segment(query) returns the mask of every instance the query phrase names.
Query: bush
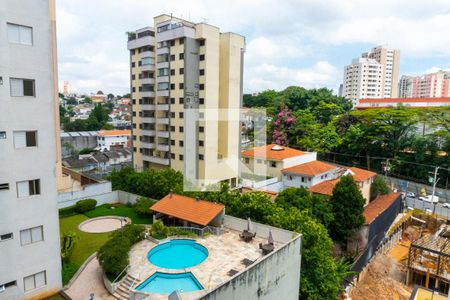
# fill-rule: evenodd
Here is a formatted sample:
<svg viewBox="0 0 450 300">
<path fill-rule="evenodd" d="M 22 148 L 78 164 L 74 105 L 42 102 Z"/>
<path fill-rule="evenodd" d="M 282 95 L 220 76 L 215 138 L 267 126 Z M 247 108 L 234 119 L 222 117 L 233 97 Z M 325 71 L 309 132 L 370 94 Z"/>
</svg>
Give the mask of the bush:
<svg viewBox="0 0 450 300">
<path fill-rule="evenodd" d="M 81 214 L 92 210 L 96 207 L 97 203 L 98 202 L 94 199 L 84 199 L 86 200 L 81 200 L 76 203 L 75 208 L 76 211 Z"/>
<path fill-rule="evenodd" d="M 76 210 L 76 206 L 74 205 L 70 206 L 65 208 L 59 209 L 59 218 L 62 218 L 72 216 L 78 214 L 78 212 Z"/>
<path fill-rule="evenodd" d="M 137 214 L 144 216 L 150 216 L 153 214 L 152 213 L 149 208 L 157 201 L 147 198 L 143 197 L 139 197 L 134 207 L 134 211 L 135 210 Z"/>
<path fill-rule="evenodd" d="M 62 280 L 64 285 L 67 284 L 77 271 L 79 267 L 76 263 L 70 262 L 68 263 L 63 263 L 62 268 Z"/>
<path fill-rule="evenodd" d="M 180 228 L 168 227 L 169 231 L 169 236 L 183 236 L 192 237 L 196 237 L 199 236 L 195 233 L 191 231 Z M 205 235 L 206 237 L 206 234 Z"/>
<path fill-rule="evenodd" d="M 143 239 L 144 237 L 145 228 L 141 225 L 136 225 L 130 224 L 125 226 L 120 230 L 115 231 L 111 236 L 111 237 L 98 251 L 97 255 L 100 265 L 107 276 L 111 280 L 115 279 L 129 263 L 128 253 L 132 246 L 134 244 Z"/>
<path fill-rule="evenodd" d="M 166 239 L 169 234 L 169 228 L 164 225 L 161 221 L 157 221 L 153 223 L 151 227 L 151 236 L 157 239 Z"/>
</svg>

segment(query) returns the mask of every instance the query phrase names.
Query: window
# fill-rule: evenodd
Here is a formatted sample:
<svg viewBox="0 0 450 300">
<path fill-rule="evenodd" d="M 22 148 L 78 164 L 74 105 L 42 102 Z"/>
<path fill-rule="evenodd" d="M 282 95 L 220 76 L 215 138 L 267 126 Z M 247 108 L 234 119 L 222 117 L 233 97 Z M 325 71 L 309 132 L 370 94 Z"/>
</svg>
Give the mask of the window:
<svg viewBox="0 0 450 300">
<path fill-rule="evenodd" d="M 35 93 L 35 80 L 30 79 L 10 78 L 10 93 L 12 97 L 32 96 L 32 97 L 36 96 Z"/>
<path fill-rule="evenodd" d="M 25 277 L 24 278 L 24 291 L 26 292 L 46 285 L 47 284 L 46 279 L 46 271 L 41 271 L 41 272 Z"/>
<path fill-rule="evenodd" d="M 204 155 L 203 154 L 199 154 L 199 160 L 204 160 Z"/>
<path fill-rule="evenodd" d="M 203 140 L 199 140 L 199 146 L 202 147 L 204 146 L 204 141 Z"/>
<path fill-rule="evenodd" d="M 173 153 L 171 153 L 171 159 L 175 159 L 175 154 Z"/>
<path fill-rule="evenodd" d="M 135 147 L 133 147 L 133 152 L 137 152 L 137 148 Z"/>
<path fill-rule="evenodd" d="M 8 23 L 7 24 L 8 41 L 11 43 L 15 43 L 25 45 L 32 45 L 33 43 L 33 36 L 32 27 L 14 24 Z"/>
<path fill-rule="evenodd" d="M 184 53 L 180 53 L 179 55 L 179 59 L 182 60 L 184 59 Z"/>
<path fill-rule="evenodd" d="M 162 68 L 158 69 L 158 76 L 168 76 L 169 74 L 169 68 Z"/>
<path fill-rule="evenodd" d="M 181 97 L 179 99 L 179 104 L 184 104 L 184 99 L 185 98 Z"/>
<path fill-rule="evenodd" d="M 179 160 L 181 160 L 181 162 L 184 158 L 183 155 L 180 154 L 179 156 Z"/>
<path fill-rule="evenodd" d="M 184 83 L 179 83 L 179 89 L 184 89 Z"/>
<path fill-rule="evenodd" d="M 174 146 L 175 144 L 175 140 L 171 140 L 171 145 Z"/>
<path fill-rule="evenodd" d="M 204 132 L 204 127 L 203 126 L 199 126 L 199 132 Z"/>
<path fill-rule="evenodd" d="M 13 239 L 13 233 L 6 233 L 8 234 L 4 234 L 0 235 L 0 241 L 3 241 Z"/>
<path fill-rule="evenodd" d="M 199 56 L 199 60 L 202 61 L 206 60 L 205 59 L 205 55 L 203 54 L 202 54 Z"/>
<path fill-rule="evenodd" d="M 165 82 L 160 82 L 157 87 L 159 91 L 166 90 L 170 89 L 169 88 L 169 83 Z"/>
<path fill-rule="evenodd" d="M 205 70 L 204 69 L 200 69 L 199 72 L 200 77 L 201 76 L 205 74 Z"/>
<path fill-rule="evenodd" d="M 293 178 L 290 174 L 288 177 L 288 181 L 289 179 L 290 181 L 294 179 Z"/>
<path fill-rule="evenodd" d="M 179 74 L 182 75 L 184 74 L 184 68 L 180 68 L 179 70 Z"/>
<path fill-rule="evenodd" d="M 245 163 L 248 164 L 249 164 L 250 160 L 249 158 L 245 158 Z"/>
<path fill-rule="evenodd" d="M 171 112 L 170 115 L 171 118 L 175 118 L 175 112 Z"/>
<path fill-rule="evenodd" d="M 271 167 L 277 167 L 277 163 L 275 161 L 271 161 Z"/>
<path fill-rule="evenodd" d="M 179 112 L 179 118 L 184 118 L 184 113 L 183 112 Z"/>
<path fill-rule="evenodd" d="M 17 285 L 17 282 L 16 281 L 12 281 L 7 283 L 1 284 L 0 285 L 0 292 L 7 288 L 12 287 Z"/>
<path fill-rule="evenodd" d="M 181 45 L 184 44 L 184 38 L 180 38 L 179 41 L 180 46 Z"/>
<path fill-rule="evenodd" d="M 175 126 L 170 126 L 170 130 L 171 132 L 175 132 Z"/>
<path fill-rule="evenodd" d="M 9 183 L 0 183 L 0 190 L 9 190 Z"/>
<path fill-rule="evenodd" d="M 40 179 L 36 179 L 34 180 L 30 180 L 17 182 L 17 196 L 18 198 L 30 196 L 35 195 L 39 195 L 40 193 Z"/>
<path fill-rule="evenodd" d="M 37 131 L 16 131 L 13 133 L 14 139 L 14 145 L 16 149 L 18 149 L 28 147 L 36 147 L 37 145 Z"/>
<path fill-rule="evenodd" d="M 20 236 L 21 246 L 23 246 L 38 242 L 43 241 L 43 226 L 39 226 L 35 227 L 23 230 L 20 231 Z"/>
<path fill-rule="evenodd" d="M 184 141 L 182 140 L 179 141 L 179 146 L 182 147 L 184 146 Z"/>
<path fill-rule="evenodd" d="M 170 89 L 173 90 L 175 89 L 175 84 L 170 84 Z"/>
<path fill-rule="evenodd" d="M 204 98 L 199 98 L 199 104 L 202 105 L 204 104 Z"/>
<path fill-rule="evenodd" d="M 205 40 L 204 39 L 199 41 L 199 46 L 204 46 L 205 44 Z"/>
<path fill-rule="evenodd" d="M 135 66 L 135 62 L 132 62 L 131 65 L 132 68 L 136 67 Z"/>
<path fill-rule="evenodd" d="M 175 55 L 170 55 L 170 61 L 174 61 L 175 59 Z"/>
<path fill-rule="evenodd" d="M 170 102 L 171 104 L 175 104 L 175 98 L 170 98 Z"/>
<path fill-rule="evenodd" d="M 152 57 L 144 57 L 146 58 L 142 58 L 141 61 L 141 65 L 154 65 L 154 58 Z M 134 64 L 133 62 L 132 64 Z"/>
<path fill-rule="evenodd" d="M 0 139 L 6 139 L 6 132 L 4 131 L 0 131 Z"/>
<path fill-rule="evenodd" d="M 305 177 L 301 177 L 301 181 L 303 184 L 306 180 L 305 179 Z"/>
<path fill-rule="evenodd" d="M 204 90 L 204 84 L 200 84 L 199 87 L 200 90 Z"/>
<path fill-rule="evenodd" d="M 184 132 L 184 127 L 182 126 L 179 127 L 179 132 Z"/>
<path fill-rule="evenodd" d="M 175 69 L 171 69 L 170 71 L 170 75 L 173 76 L 175 75 Z"/>
</svg>

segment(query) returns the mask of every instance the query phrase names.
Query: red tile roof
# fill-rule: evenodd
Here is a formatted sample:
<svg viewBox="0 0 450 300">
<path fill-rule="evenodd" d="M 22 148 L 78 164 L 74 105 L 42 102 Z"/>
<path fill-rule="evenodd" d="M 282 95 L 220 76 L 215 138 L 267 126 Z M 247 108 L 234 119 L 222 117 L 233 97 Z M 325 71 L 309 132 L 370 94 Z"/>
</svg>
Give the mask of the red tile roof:
<svg viewBox="0 0 450 300">
<path fill-rule="evenodd" d="M 353 177 L 355 181 L 359 182 L 363 182 L 368 179 L 376 176 L 377 174 L 377 173 L 370 171 L 362 169 L 355 167 L 351 167 L 347 169 L 351 170 L 354 174 Z"/>
<path fill-rule="evenodd" d="M 392 205 L 392 204 L 400 195 L 400 193 L 389 193 L 391 194 L 381 195 L 379 196 L 365 207 L 364 210 L 363 214 L 365 219 L 365 225 L 369 225 L 370 224 L 381 214 L 388 208 Z"/>
<path fill-rule="evenodd" d="M 327 180 L 315 185 L 311 186 L 308 190 L 313 193 L 320 194 L 328 196 L 332 196 L 332 193 L 335 186 L 340 180 L 340 178 L 336 178 L 338 179 Z"/>
<path fill-rule="evenodd" d="M 256 157 L 265 159 L 278 160 L 282 160 L 284 159 L 302 155 L 306 153 L 302 151 L 287 147 L 274 144 L 270 144 L 268 145 L 260 146 L 246 151 L 242 151 L 242 157 Z"/>
<path fill-rule="evenodd" d="M 131 135 L 131 130 L 110 130 L 106 131 L 100 131 L 98 132 L 98 136 L 114 136 L 127 135 Z"/>
<path fill-rule="evenodd" d="M 305 175 L 313 176 L 325 173 L 334 169 L 337 169 L 338 167 L 321 161 L 315 160 L 317 161 L 313 161 L 306 163 L 301 164 L 291 167 L 280 170 L 284 173 L 289 173 Z"/>
<path fill-rule="evenodd" d="M 151 210 L 157 212 L 200 225 L 206 226 L 220 213 L 224 210 L 225 206 L 220 204 L 202 200 L 197 200 L 193 198 L 176 194 L 170 195 L 170 193 L 150 207 Z"/>
<path fill-rule="evenodd" d="M 393 103 L 424 102 L 450 102 L 450 97 L 441 97 L 439 98 L 367 98 L 361 99 L 360 98 L 359 103 Z"/>
</svg>

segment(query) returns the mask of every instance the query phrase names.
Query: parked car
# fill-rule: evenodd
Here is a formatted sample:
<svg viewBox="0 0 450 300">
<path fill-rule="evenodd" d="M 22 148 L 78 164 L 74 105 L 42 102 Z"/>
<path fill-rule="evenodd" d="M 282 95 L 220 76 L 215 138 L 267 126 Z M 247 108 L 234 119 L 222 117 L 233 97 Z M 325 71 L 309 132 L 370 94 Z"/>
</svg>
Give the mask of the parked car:
<svg viewBox="0 0 450 300">
<path fill-rule="evenodd" d="M 450 209 L 450 203 L 443 203 L 443 207 L 448 208 Z"/>
<path fill-rule="evenodd" d="M 439 197 L 430 195 L 426 196 L 419 197 L 419 199 L 425 202 L 432 203 L 438 203 L 439 201 Z"/>
<path fill-rule="evenodd" d="M 408 192 L 407 191 L 406 196 L 410 198 L 415 198 L 416 197 L 414 193 L 412 192 Z"/>
</svg>

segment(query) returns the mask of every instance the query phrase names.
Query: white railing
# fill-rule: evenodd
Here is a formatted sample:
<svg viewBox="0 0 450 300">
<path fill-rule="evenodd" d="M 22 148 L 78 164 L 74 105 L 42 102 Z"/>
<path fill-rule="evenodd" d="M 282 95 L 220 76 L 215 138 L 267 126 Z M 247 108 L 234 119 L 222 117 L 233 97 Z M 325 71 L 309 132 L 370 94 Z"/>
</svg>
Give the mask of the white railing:
<svg viewBox="0 0 450 300">
<path fill-rule="evenodd" d="M 128 264 L 119 274 L 111 284 L 113 287 L 115 291 L 115 285 L 124 273 L 125 271 L 125 274 L 128 269 L 129 269 L 130 265 Z"/>
</svg>

